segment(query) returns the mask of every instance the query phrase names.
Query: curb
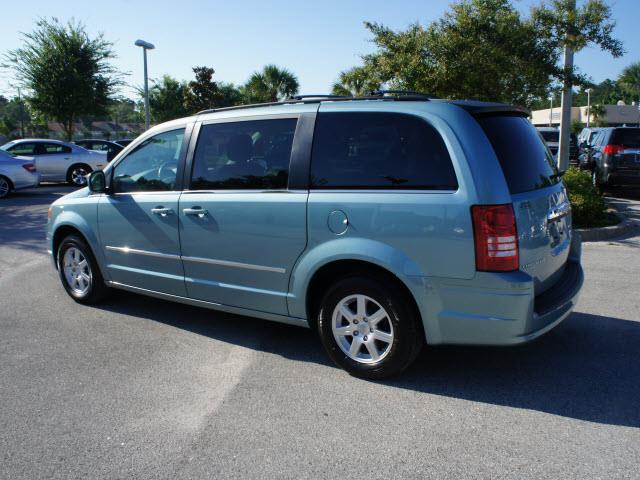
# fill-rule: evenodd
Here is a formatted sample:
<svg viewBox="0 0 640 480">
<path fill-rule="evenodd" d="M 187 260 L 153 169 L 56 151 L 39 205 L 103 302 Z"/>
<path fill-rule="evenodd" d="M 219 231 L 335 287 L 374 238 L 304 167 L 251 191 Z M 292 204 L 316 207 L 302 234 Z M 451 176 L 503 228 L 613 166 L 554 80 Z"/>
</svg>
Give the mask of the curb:
<svg viewBox="0 0 640 480">
<path fill-rule="evenodd" d="M 605 227 L 585 229 L 576 229 L 573 231 L 579 233 L 583 241 L 602 241 L 621 236 L 637 228 L 637 226 L 633 220 L 628 218 L 621 212 L 617 211 L 615 214 L 622 221 L 616 225 Z"/>
</svg>

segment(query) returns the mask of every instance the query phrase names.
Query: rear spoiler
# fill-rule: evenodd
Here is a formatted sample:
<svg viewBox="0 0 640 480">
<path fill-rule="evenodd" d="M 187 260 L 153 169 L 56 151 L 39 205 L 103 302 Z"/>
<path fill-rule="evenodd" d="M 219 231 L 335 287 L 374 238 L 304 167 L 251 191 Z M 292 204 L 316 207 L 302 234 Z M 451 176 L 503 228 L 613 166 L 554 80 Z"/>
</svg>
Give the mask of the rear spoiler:
<svg viewBox="0 0 640 480">
<path fill-rule="evenodd" d="M 508 116 L 531 117 L 531 111 L 523 107 L 513 105 L 497 103 L 470 101 L 466 101 L 451 101 L 448 103 L 452 103 L 462 108 L 475 117 L 500 116 Z"/>
</svg>

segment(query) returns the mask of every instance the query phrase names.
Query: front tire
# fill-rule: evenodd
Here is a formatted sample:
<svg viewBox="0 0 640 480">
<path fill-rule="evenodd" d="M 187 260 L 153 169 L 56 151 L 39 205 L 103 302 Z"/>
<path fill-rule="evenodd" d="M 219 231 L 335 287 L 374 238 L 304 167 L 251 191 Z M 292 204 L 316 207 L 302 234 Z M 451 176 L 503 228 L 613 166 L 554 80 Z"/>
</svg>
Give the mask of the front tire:
<svg viewBox="0 0 640 480">
<path fill-rule="evenodd" d="M 424 336 L 421 323 L 413 301 L 405 292 L 387 281 L 374 277 L 355 276 L 341 279 L 327 291 L 321 303 L 317 325 L 322 342 L 328 354 L 334 362 L 353 376 L 370 379 L 379 379 L 399 374 L 412 363 L 424 345 Z"/>
<path fill-rule="evenodd" d="M 66 179 L 69 185 L 79 187 L 83 187 L 87 185 L 87 177 L 92 171 L 91 167 L 85 164 L 76 164 L 68 168 Z"/>
<path fill-rule="evenodd" d="M 60 279 L 66 291 L 76 302 L 84 304 L 96 304 L 108 295 L 109 290 L 104 281 L 94 256 L 90 248 L 82 238 L 76 235 L 69 235 L 60 244 L 57 254 L 57 262 Z"/>
</svg>

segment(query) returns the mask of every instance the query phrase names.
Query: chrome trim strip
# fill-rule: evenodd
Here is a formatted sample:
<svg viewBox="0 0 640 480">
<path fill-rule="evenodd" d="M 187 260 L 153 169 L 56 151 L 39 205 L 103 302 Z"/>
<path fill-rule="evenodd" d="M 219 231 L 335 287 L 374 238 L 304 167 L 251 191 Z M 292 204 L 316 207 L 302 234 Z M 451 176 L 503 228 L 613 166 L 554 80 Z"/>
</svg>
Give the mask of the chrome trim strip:
<svg viewBox="0 0 640 480">
<path fill-rule="evenodd" d="M 284 274 L 287 270 L 283 268 L 264 266 L 230 261 L 211 259 L 199 257 L 193 257 L 183 256 L 181 260 L 186 261 L 231 267 L 234 268 L 242 268 L 246 269 L 271 272 Z"/>
<path fill-rule="evenodd" d="M 106 246 L 106 250 L 113 251 L 120 253 L 129 254 L 135 254 L 154 257 L 167 259 L 178 260 L 181 258 L 179 255 L 159 253 L 160 252 L 153 252 L 144 250 L 134 249 L 128 247 L 124 247 Z"/>
<path fill-rule="evenodd" d="M 273 267 L 250 264 L 245 263 L 197 257 L 182 256 L 171 254 L 167 254 L 136 249 L 125 247 L 105 246 L 106 250 L 112 251 L 125 254 L 135 254 L 165 259 L 178 260 L 222 266 L 234 268 L 242 268 L 251 270 L 264 271 L 283 274 L 286 273 L 286 269 L 277 267 Z"/>
</svg>

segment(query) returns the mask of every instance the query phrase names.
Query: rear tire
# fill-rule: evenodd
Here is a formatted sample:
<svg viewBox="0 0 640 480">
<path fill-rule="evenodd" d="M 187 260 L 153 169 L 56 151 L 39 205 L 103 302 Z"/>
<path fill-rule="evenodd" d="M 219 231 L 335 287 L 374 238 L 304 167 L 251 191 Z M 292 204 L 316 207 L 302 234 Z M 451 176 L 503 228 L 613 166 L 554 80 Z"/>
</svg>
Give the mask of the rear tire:
<svg viewBox="0 0 640 480">
<path fill-rule="evenodd" d="M 56 259 L 57 259 L 58 272 L 62 283 L 66 291 L 76 302 L 84 304 L 95 304 L 104 299 L 110 292 L 104 281 L 92 251 L 85 241 L 79 235 L 69 235 L 63 239 L 59 246 Z"/>
<path fill-rule="evenodd" d="M 13 189 L 13 185 L 10 179 L 7 177 L 0 175 L 0 199 L 5 198 L 10 194 Z"/>
<path fill-rule="evenodd" d="M 399 374 L 413 362 L 424 345 L 424 331 L 412 298 L 399 288 L 384 279 L 374 277 L 354 276 L 338 280 L 326 293 L 321 303 L 317 323 L 319 335 L 328 354 L 335 363 L 353 376 L 369 379 L 379 379 Z"/>
<path fill-rule="evenodd" d="M 66 179 L 68 184 L 72 185 L 70 186 L 82 187 L 87 185 L 87 181 L 86 176 L 92 172 L 92 168 L 85 164 L 75 164 L 68 168 Z"/>
</svg>

